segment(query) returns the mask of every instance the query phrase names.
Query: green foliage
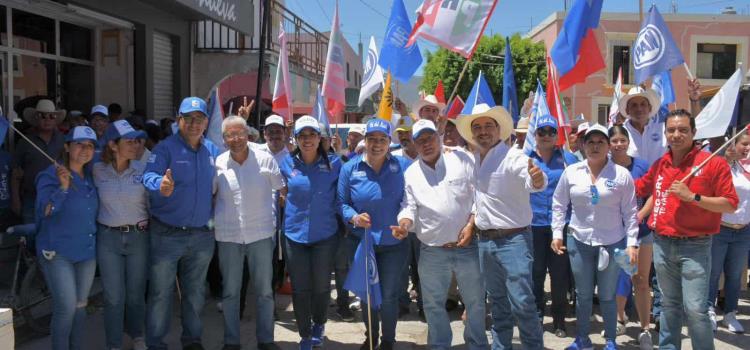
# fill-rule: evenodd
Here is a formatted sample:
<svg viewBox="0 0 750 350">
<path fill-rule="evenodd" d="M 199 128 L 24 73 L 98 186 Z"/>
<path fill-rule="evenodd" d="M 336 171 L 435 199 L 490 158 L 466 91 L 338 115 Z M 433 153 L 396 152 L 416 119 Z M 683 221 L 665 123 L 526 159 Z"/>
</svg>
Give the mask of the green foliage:
<svg viewBox="0 0 750 350">
<path fill-rule="evenodd" d="M 505 60 L 496 56 L 504 56 L 505 48 L 505 38 L 499 35 L 482 37 L 474 55 L 459 85 L 457 94 L 464 99 L 468 96 L 471 88 L 480 70 L 484 73 L 497 104 L 501 104 L 502 100 L 503 65 Z M 546 84 L 547 71 L 546 66 L 546 50 L 543 42 L 533 43 L 529 38 L 522 38 L 518 33 L 510 38 L 514 72 L 519 101 L 517 103 L 521 105 L 530 92 L 536 89 L 537 79 Z M 433 92 L 439 80 L 444 82 L 446 99 L 452 91 L 466 61 L 463 57 L 444 48 L 439 48 L 435 53 L 426 52 L 426 58 L 427 62 L 424 68 L 424 78 L 419 88 L 429 94 Z"/>
</svg>

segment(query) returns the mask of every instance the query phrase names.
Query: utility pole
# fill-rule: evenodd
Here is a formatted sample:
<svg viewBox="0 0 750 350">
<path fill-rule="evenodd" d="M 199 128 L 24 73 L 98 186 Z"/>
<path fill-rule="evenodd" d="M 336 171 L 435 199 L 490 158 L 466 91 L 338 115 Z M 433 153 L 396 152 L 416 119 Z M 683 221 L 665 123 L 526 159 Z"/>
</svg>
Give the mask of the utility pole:
<svg viewBox="0 0 750 350">
<path fill-rule="evenodd" d="M 271 4 L 270 0 L 261 0 L 260 7 L 261 28 L 260 29 L 260 43 L 256 84 L 256 95 L 255 99 L 256 117 L 257 122 L 256 126 L 259 127 L 261 123 L 262 90 L 263 78 L 264 73 L 263 73 L 265 62 L 265 51 L 267 32 L 269 13 Z"/>
<path fill-rule="evenodd" d="M 643 24 L 643 0 L 639 0 L 639 26 L 642 22 Z"/>
</svg>

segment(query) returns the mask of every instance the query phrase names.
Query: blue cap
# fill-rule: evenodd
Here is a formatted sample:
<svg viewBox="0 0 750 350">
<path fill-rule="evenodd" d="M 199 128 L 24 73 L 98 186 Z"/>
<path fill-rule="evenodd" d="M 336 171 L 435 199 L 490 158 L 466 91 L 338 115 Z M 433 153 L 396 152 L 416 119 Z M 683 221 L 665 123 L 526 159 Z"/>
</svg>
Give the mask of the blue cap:
<svg viewBox="0 0 750 350">
<path fill-rule="evenodd" d="M 557 121 L 556 120 L 553 116 L 549 115 L 544 115 L 540 117 L 539 117 L 536 122 L 536 129 L 540 129 L 544 127 L 550 127 L 556 130 L 558 129 Z"/>
<path fill-rule="evenodd" d="M 385 134 L 389 138 L 391 138 L 391 125 L 388 121 L 378 118 L 373 118 L 367 122 L 365 130 L 365 136 L 366 136 L 374 132 L 381 132 Z"/>
<path fill-rule="evenodd" d="M 106 106 L 102 105 L 96 105 L 92 107 L 90 114 L 90 116 L 93 116 L 97 114 L 100 114 L 106 117 L 108 117 L 108 109 Z"/>
<path fill-rule="evenodd" d="M 107 142 L 116 140 L 121 138 L 128 139 L 146 138 L 145 132 L 136 130 L 125 120 L 119 120 L 109 124 L 105 132 L 104 138 Z"/>
<path fill-rule="evenodd" d="M 197 111 L 203 113 L 207 118 L 208 116 L 207 107 L 206 103 L 203 99 L 196 97 L 188 97 L 183 99 L 180 105 L 179 112 L 180 115 L 184 115 L 193 112 Z"/>
<path fill-rule="evenodd" d="M 316 119 L 308 115 L 304 115 L 298 119 L 295 123 L 294 128 L 294 135 L 296 136 L 305 129 L 309 128 L 314 130 L 315 132 L 320 133 L 320 125 Z"/>
<path fill-rule="evenodd" d="M 95 133 L 93 129 L 87 126 L 78 126 L 69 131 L 66 137 L 66 142 L 74 142 L 87 141 L 91 141 L 95 143 L 97 142 L 97 138 Z"/>
</svg>

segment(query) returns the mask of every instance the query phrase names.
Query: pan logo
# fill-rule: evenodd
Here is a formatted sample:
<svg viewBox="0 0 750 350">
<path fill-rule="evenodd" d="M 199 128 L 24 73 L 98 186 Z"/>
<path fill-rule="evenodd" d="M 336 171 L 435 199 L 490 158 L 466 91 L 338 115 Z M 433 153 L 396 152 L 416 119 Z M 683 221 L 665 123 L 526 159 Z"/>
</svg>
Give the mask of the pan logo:
<svg viewBox="0 0 750 350">
<path fill-rule="evenodd" d="M 649 66 L 659 61 L 665 53 L 665 40 L 661 31 L 654 24 L 648 24 L 639 32 L 633 47 L 633 53 L 634 69 L 640 69 Z"/>
</svg>

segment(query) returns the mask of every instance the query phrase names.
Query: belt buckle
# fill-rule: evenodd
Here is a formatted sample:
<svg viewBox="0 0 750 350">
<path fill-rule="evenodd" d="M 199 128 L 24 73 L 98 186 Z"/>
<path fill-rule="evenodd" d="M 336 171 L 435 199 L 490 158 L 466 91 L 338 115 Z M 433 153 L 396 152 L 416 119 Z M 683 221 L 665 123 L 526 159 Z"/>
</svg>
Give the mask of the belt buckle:
<svg viewBox="0 0 750 350">
<path fill-rule="evenodd" d="M 130 232 L 130 226 L 126 225 L 122 225 L 124 226 L 120 226 L 119 228 L 121 232 L 125 232 L 126 233 Z"/>
</svg>

